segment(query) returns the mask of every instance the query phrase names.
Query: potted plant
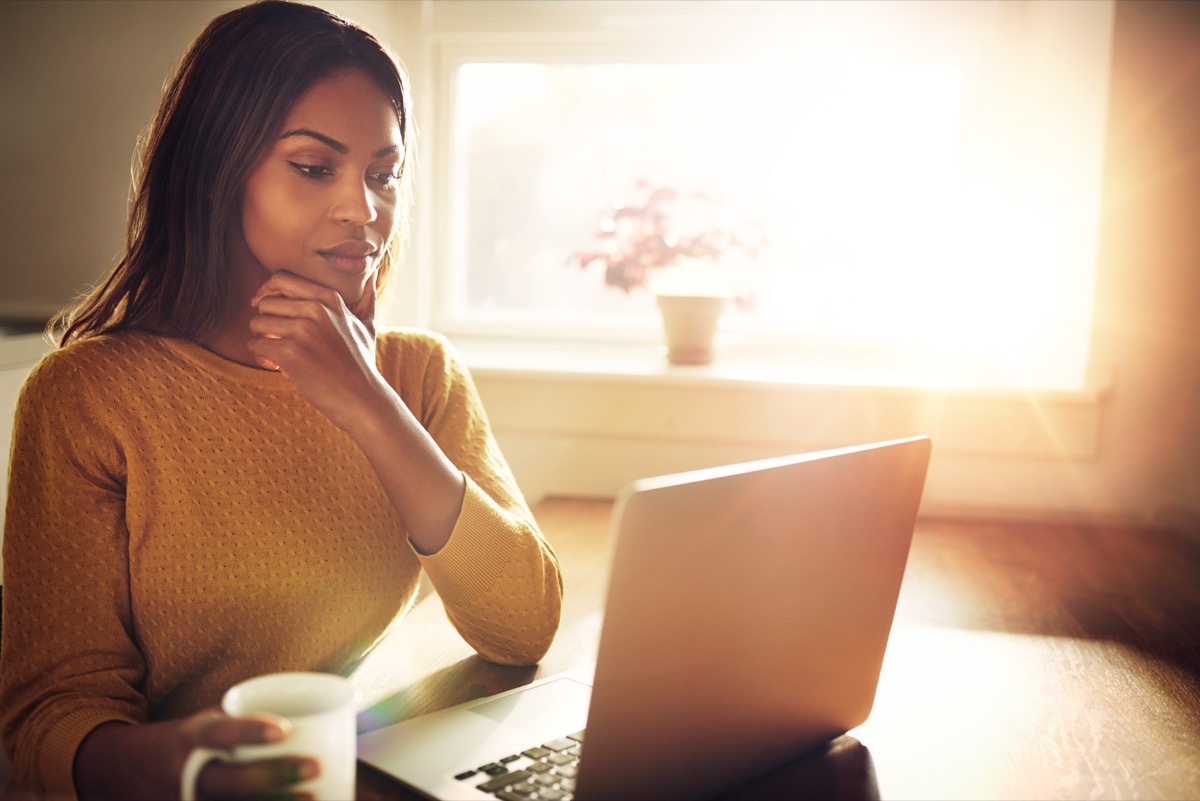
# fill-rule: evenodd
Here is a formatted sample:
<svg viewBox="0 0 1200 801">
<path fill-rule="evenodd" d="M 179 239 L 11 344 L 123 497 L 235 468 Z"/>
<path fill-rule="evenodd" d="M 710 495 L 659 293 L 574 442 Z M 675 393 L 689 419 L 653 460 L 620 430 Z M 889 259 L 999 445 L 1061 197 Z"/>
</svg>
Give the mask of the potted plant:
<svg viewBox="0 0 1200 801">
<path fill-rule="evenodd" d="M 643 289 L 653 292 L 662 315 L 670 362 L 685 364 L 706 364 L 712 361 L 714 337 L 720 317 L 730 300 L 745 308 L 753 303 L 752 295 L 743 285 L 737 267 L 758 256 L 765 243 L 762 237 L 732 223 L 727 210 L 713 196 L 698 190 L 685 191 L 638 181 L 633 198 L 609 208 L 602 216 L 593 245 L 577 252 L 573 260 L 583 269 L 601 268 L 605 284 L 628 293 Z"/>
</svg>

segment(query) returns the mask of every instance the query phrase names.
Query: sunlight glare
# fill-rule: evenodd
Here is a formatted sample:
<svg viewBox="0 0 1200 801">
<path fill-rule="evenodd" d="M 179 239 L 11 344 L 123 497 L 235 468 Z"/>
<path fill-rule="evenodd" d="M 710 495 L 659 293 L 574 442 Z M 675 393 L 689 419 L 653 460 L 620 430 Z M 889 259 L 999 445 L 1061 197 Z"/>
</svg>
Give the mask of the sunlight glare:
<svg viewBox="0 0 1200 801">
<path fill-rule="evenodd" d="M 724 268 L 755 293 L 721 324 L 744 338 L 794 354 L 855 353 L 879 367 L 935 366 L 958 384 L 1080 388 L 1087 372 L 1096 265 L 1110 10 L 1082 5 L 1042 5 L 992 18 L 1001 6 L 877 3 L 868 14 L 839 3 L 797 6 L 795 26 L 771 24 L 792 14 L 764 4 L 765 28 L 711 50 L 663 45 L 648 56 L 598 59 L 561 52 L 538 62 L 481 61 L 458 64 L 453 124 L 454 164 L 447 297 L 448 318 L 465 323 L 498 313 L 534 317 L 537 330 L 577 330 L 586 338 L 648 337 L 657 332 L 653 298 L 611 286 L 593 272 L 563 270 L 606 214 L 646 184 L 709 195 L 770 242 L 765 251 L 734 255 Z M 1054 17 L 1070 37 L 1036 33 L 1044 16 Z"/>
</svg>

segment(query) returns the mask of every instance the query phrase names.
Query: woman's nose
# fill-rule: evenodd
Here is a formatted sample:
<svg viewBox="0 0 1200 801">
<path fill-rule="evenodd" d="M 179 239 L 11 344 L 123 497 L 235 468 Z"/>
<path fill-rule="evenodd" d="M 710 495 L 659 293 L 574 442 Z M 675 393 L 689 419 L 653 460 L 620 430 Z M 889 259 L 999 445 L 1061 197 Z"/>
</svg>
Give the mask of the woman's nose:
<svg viewBox="0 0 1200 801">
<path fill-rule="evenodd" d="M 338 194 L 330 211 L 331 217 L 341 222 L 345 222 L 357 225 L 368 225 L 377 219 L 378 213 L 371 191 L 364 181 L 358 180 L 348 180 L 339 185 Z"/>
</svg>

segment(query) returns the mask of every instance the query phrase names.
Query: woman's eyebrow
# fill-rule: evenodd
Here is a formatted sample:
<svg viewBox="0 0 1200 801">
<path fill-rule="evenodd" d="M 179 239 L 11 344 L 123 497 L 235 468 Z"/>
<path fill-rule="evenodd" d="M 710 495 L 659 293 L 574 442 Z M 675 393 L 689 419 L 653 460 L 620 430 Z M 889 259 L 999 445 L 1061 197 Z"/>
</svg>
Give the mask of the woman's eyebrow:
<svg viewBox="0 0 1200 801">
<path fill-rule="evenodd" d="M 344 144 L 330 137 L 310 129 L 298 128 L 281 134 L 279 138 L 283 139 L 296 136 L 302 136 L 312 138 L 326 145 L 340 154 L 344 155 L 349 153 L 349 148 Z"/>
<path fill-rule="evenodd" d="M 296 136 L 302 136 L 312 138 L 324 144 L 340 154 L 344 155 L 348 154 L 350 150 L 348 146 L 333 138 L 313 130 L 304 128 L 299 128 L 280 134 L 280 139 Z M 396 144 L 381 149 L 372 154 L 372 159 L 400 153 L 400 147 Z"/>
</svg>

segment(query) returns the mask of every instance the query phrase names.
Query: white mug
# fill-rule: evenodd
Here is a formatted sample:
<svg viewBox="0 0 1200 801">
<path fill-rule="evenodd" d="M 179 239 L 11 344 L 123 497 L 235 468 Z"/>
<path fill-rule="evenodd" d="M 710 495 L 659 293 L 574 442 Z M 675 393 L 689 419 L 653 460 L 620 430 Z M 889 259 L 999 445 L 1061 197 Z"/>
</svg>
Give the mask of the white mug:
<svg viewBox="0 0 1200 801">
<path fill-rule="evenodd" d="M 291 733 L 283 742 L 263 745 L 243 745 L 228 751 L 197 747 L 188 757 L 181 778 L 181 801 L 195 801 L 197 778 L 202 767 L 213 758 L 234 762 L 245 762 L 281 756 L 303 756 L 313 758 L 320 762 L 320 774 L 313 779 L 297 784 L 293 790 L 312 793 L 318 801 L 352 801 L 355 795 L 356 777 L 356 695 L 349 680 L 338 675 L 318 673 L 291 672 L 264 675 L 241 682 L 228 690 L 222 699 L 222 709 L 227 715 L 239 717 L 258 713 L 267 713 L 286 718 L 291 724 Z"/>
</svg>

